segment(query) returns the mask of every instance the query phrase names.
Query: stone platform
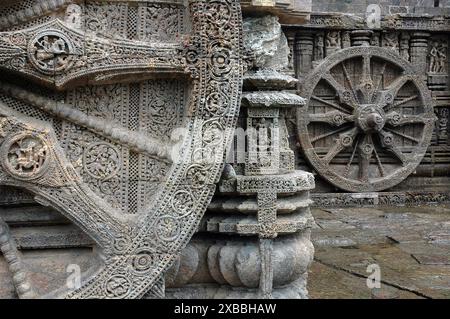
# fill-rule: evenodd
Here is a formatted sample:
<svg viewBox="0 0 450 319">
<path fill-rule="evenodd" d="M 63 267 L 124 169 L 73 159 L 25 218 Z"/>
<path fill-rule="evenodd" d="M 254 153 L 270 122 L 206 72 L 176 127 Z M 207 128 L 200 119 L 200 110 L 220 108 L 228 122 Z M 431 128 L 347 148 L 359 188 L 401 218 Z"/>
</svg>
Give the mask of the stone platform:
<svg viewBox="0 0 450 319">
<path fill-rule="evenodd" d="M 315 258 L 309 274 L 308 283 L 309 294 L 311 299 L 322 298 L 450 298 L 450 205 L 442 205 L 427 207 L 407 207 L 325 209 L 311 209 L 317 225 L 313 230 L 312 238 L 315 248 Z M 366 279 L 372 272 L 365 272 L 370 264 L 379 264 L 381 272 L 381 289 L 372 292 L 366 285 Z"/>
</svg>

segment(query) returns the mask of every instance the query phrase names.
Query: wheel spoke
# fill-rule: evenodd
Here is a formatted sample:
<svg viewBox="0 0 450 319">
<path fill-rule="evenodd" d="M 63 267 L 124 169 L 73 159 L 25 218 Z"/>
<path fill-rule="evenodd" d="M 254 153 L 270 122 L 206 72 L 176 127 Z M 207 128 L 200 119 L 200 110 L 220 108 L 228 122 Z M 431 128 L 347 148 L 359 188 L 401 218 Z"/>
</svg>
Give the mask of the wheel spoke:
<svg viewBox="0 0 450 319">
<path fill-rule="evenodd" d="M 358 138 L 353 148 L 352 154 L 348 162 L 344 171 L 344 177 L 347 177 L 349 173 L 351 165 L 355 156 L 357 148 L 358 148 L 359 143 L 359 139 Z"/>
<path fill-rule="evenodd" d="M 359 84 L 363 85 L 367 83 L 373 83 L 371 76 L 371 66 L 370 64 L 371 60 L 369 55 L 363 55 L 363 63 L 362 70 L 361 83 Z"/>
<path fill-rule="evenodd" d="M 345 65 L 345 61 L 344 61 L 341 63 L 344 75 L 349 85 L 355 99 L 357 99 L 357 96 L 356 91 L 354 87 L 353 83 L 350 77 L 346 67 Z"/>
<path fill-rule="evenodd" d="M 379 91 L 383 80 L 384 74 L 386 67 L 387 63 L 385 62 L 382 66 L 380 72 L 380 77 L 377 84 L 375 91 L 376 92 L 378 92 Z M 372 98 L 372 103 L 373 101 L 374 95 Z"/>
<path fill-rule="evenodd" d="M 397 107 L 402 105 L 419 97 L 417 96 L 419 95 L 415 95 L 411 96 L 395 103 L 393 106 L 393 107 Z"/>
<path fill-rule="evenodd" d="M 403 166 L 407 163 L 407 159 L 405 155 L 403 153 L 398 146 L 394 145 L 394 139 L 392 135 L 395 132 L 390 133 L 386 131 L 382 130 L 381 132 L 380 130 L 381 143 L 384 148 L 395 155 L 401 162 Z"/>
<path fill-rule="evenodd" d="M 333 88 L 336 92 L 339 97 L 340 101 L 346 105 L 354 109 L 357 107 L 357 103 L 354 96 L 352 92 L 348 91 L 345 87 L 336 81 L 336 80 L 331 73 L 328 72 L 323 75 L 323 79 L 327 81 Z"/>
<path fill-rule="evenodd" d="M 371 102 L 374 91 L 374 86 L 373 81 L 371 75 L 371 59 L 369 55 L 363 55 L 362 72 L 359 86 L 358 87 L 359 91 L 362 93 L 363 97 L 365 103 L 370 103 L 370 100 Z"/>
<path fill-rule="evenodd" d="M 322 159 L 327 165 L 330 163 L 333 158 L 343 150 L 348 147 L 351 147 L 358 132 L 358 128 L 354 128 L 349 131 L 344 133 L 339 134 L 339 137 L 335 139 L 335 142 L 328 152 Z"/>
<path fill-rule="evenodd" d="M 334 111 L 330 112 L 317 114 L 309 114 L 309 121 L 311 122 L 315 122 L 326 123 L 330 125 L 336 126 L 340 126 L 345 123 L 350 122 L 354 120 L 354 116 L 343 113 L 339 111 Z"/>
<path fill-rule="evenodd" d="M 381 90 L 379 96 L 378 100 L 385 108 L 387 105 L 391 105 L 394 101 L 394 99 L 398 92 L 407 82 L 411 80 L 411 76 L 407 75 L 402 75 L 391 83 L 390 85 L 383 90 Z"/>
<path fill-rule="evenodd" d="M 430 116 L 426 114 L 412 115 L 401 115 L 397 112 L 393 111 L 386 114 L 386 123 L 395 127 L 410 124 L 417 124 L 415 123 L 423 124 L 427 124 L 436 120 L 434 116 L 430 117 Z"/>
<path fill-rule="evenodd" d="M 328 101 L 314 95 L 310 97 L 311 98 L 322 103 L 327 105 L 337 110 L 348 114 L 349 112 L 349 111 L 332 102 Z"/>
<path fill-rule="evenodd" d="M 380 173 L 381 177 L 384 177 L 385 175 L 385 171 L 380 158 L 379 159 L 378 151 L 377 153 L 375 146 L 374 148 L 374 152 L 377 163 Z"/>
<path fill-rule="evenodd" d="M 345 127 L 342 127 L 333 131 L 319 135 L 311 139 L 311 144 L 312 144 L 324 138 L 331 136 L 335 134 L 337 134 L 349 128 Z"/>
<path fill-rule="evenodd" d="M 387 127 L 384 128 L 384 129 L 397 135 L 414 142 L 419 144 L 420 142 L 420 140 L 416 138 L 411 136 L 394 130 Z"/>
<path fill-rule="evenodd" d="M 372 141 L 371 137 L 370 135 L 366 135 L 366 137 L 362 140 L 358 146 L 359 150 L 359 180 L 366 183 L 369 181 L 369 177 L 370 159 L 371 159 L 374 147 Z"/>
</svg>

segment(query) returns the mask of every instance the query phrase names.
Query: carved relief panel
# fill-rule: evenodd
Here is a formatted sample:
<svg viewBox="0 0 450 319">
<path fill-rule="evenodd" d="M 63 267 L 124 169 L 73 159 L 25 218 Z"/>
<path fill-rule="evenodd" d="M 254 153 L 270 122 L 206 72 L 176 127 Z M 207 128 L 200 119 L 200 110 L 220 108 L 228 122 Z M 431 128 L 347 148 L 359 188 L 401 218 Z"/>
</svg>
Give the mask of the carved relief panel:
<svg viewBox="0 0 450 319">
<path fill-rule="evenodd" d="M 28 1 L 0 9 L 17 19 L 2 20 L 0 36 L 0 139 L 1 155 L 0 184 L 23 188 L 31 192 L 39 203 L 55 208 L 73 222 L 94 240 L 103 258 L 84 275 L 80 288 L 50 292 L 46 297 L 94 298 L 138 298 L 146 294 L 151 297 L 164 297 L 164 274 L 191 238 L 212 196 L 223 166 L 224 151 L 231 139 L 238 114 L 244 65 L 242 61 L 242 26 L 239 2 L 234 0 L 156 2 L 152 1 Z M 20 296 L 36 297 L 27 280 L 26 269 L 20 268 L 24 275 L 15 281 Z M 20 252 L 13 250 L 14 260 L 20 260 Z M 1 231 L 7 233 L 6 225 Z"/>
</svg>

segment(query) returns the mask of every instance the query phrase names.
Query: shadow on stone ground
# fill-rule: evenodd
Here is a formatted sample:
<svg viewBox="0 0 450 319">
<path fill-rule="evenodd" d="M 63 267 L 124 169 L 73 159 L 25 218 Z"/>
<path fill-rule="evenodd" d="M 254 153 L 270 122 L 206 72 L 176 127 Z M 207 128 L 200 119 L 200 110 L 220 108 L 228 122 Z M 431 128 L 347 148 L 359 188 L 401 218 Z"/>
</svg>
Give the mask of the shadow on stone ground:
<svg viewBox="0 0 450 319">
<path fill-rule="evenodd" d="M 450 298 L 450 205 L 423 207 L 352 208 L 334 209 L 313 209 L 312 212 L 316 220 L 316 225 L 312 234 L 314 244 L 316 248 L 315 259 L 309 274 L 309 298 Z M 367 267 L 373 264 L 379 265 L 381 272 L 381 288 L 373 291 L 366 286 L 366 278 L 373 272 L 367 272 Z"/>
</svg>

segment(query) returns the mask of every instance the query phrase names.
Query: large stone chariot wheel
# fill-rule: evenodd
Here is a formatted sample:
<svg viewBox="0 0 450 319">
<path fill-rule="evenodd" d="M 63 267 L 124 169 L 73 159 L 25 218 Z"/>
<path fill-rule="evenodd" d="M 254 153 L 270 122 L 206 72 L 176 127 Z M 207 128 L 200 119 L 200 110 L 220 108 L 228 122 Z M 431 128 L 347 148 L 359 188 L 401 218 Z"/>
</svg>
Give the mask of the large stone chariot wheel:
<svg viewBox="0 0 450 319">
<path fill-rule="evenodd" d="M 297 120 L 299 139 L 306 158 L 317 172 L 330 183 L 341 189 L 354 192 L 380 191 L 396 185 L 412 174 L 423 158 L 430 142 L 435 120 L 430 94 L 414 67 L 392 50 L 375 47 L 352 47 L 340 51 L 329 56 L 321 63 L 305 78 L 300 94 L 308 100 L 306 107 L 298 109 Z"/>
<path fill-rule="evenodd" d="M 160 298 L 165 296 L 165 273 L 174 265 L 195 232 L 213 195 L 223 169 L 225 152 L 232 141 L 240 105 L 243 73 L 245 66 L 242 36 L 242 17 L 239 0 L 137 1 L 72 3 L 68 1 L 46 1 L 42 0 L 31 10 L 15 10 L 18 22 L 35 14 L 54 10 L 46 22 L 17 30 L 0 32 L 0 185 L 19 187 L 28 190 L 39 204 L 55 208 L 70 220 L 95 242 L 95 252 L 100 258 L 93 258 L 91 267 L 83 270 L 79 284 L 69 285 L 63 282 L 60 289 L 50 291 L 33 289 L 33 280 L 28 280 L 26 264 L 21 264 L 21 256 L 5 223 L 0 217 L 0 251 L 6 257 L 18 295 L 27 298 Z M 30 90 L 28 86 L 8 80 L 10 73 L 35 82 L 39 89 Z"/>
</svg>

